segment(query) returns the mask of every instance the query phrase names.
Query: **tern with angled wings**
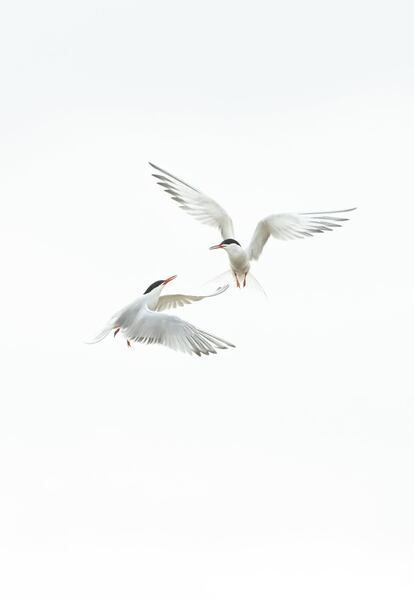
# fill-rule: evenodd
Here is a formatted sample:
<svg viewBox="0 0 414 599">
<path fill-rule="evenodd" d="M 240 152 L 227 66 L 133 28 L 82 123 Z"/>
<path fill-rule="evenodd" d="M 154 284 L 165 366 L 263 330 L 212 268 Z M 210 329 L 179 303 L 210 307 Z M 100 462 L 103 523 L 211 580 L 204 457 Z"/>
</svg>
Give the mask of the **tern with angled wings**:
<svg viewBox="0 0 414 599">
<path fill-rule="evenodd" d="M 125 336 L 128 346 L 133 342 L 152 344 L 162 344 L 174 350 L 199 356 L 217 353 L 215 349 L 226 349 L 235 345 L 216 336 L 197 328 L 188 322 L 172 315 L 159 313 L 165 310 L 193 303 L 209 297 L 215 297 L 228 289 L 228 285 L 220 288 L 210 295 L 185 295 L 181 294 L 161 295 L 165 285 L 176 278 L 176 274 L 164 280 L 158 280 L 151 284 L 142 295 L 113 315 L 100 333 L 88 343 L 96 343 L 102 341 L 112 330 L 115 337 L 120 331 Z"/>
<path fill-rule="evenodd" d="M 347 220 L 348 213 L 357 208 L 352 208 L 341 210 L 317 212 L 289 213 L 272 214 L 259 221 L 254 231 L 251 241 L 247 247 L 243 247 L 235 238 L 232 220 L 226 211 L 214 200 L 199 190 L 154 164 L 148 163 L 156 172 L 152 174 L 157 180 L 158 184 L 178 203 L 179 207 L 202 223 L 215 227 L 221 232 L 222 241 L 209 249 L 222 249 L 226 251 L 237 287 L 246 286 L 246 279 L 250 270 L 250 264 L 252 260 L 258 260 L 266 243 L 270 236 L 282 240 L 291 240 L 301 238 L 310 237 L 317 233 L 323 233 L 339 227 Z"/>
</svg>

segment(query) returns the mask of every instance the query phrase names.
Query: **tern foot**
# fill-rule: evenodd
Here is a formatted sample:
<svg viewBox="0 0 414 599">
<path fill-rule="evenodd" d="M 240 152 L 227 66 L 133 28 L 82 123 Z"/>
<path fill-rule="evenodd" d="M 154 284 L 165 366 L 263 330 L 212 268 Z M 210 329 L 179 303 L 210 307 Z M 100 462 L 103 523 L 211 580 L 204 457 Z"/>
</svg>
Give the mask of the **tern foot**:
<svg viewBox="0 0 414 599">
<path fill-rule="evenodd" d="M 113 333 L 114 339 L 115 337 L 118 333 L 120 330 L 120 328 L 116 328 L 114 331 L 114 335 Z"/>
</svg>

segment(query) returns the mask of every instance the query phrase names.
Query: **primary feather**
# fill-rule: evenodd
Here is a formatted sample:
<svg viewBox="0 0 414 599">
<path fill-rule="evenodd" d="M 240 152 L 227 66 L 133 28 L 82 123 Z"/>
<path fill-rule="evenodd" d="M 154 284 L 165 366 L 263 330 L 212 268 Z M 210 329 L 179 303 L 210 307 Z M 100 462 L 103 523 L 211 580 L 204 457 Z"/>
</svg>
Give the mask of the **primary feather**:
<svg viewBox="0 0 414 599">
<path fill-rule="evenodd" d="M 174 350 L 196 355 L 216 353 L 216 348 L 225 349 L 234 345 L 215 336 L 198 329 L 189 323 L 175 316 L 157 313 L 145 308 L 142 315 L 137 318 L 136 321 L 124 332 L 128 339 L 142 343 L 150 344 L 155 343 L 164 345 Z"/>
<path fill-rule="evenodd" d="M 260 256 L 264 246 L 271 235 L 277 239 L 288 240 L 314 236 L 315 233 L 323 233 L 342 226 L 342 222 L 350 220 L 339 215 L 355 210 L 355 208 L 325 212 L 299 213 L 291 213 L 271 215 L 261 220 L 257 225 L 247 251 L 250 259 L 257 260 Z"/>
<path fill-rule="evenodd" d="M 214 200 L 199 190 L 193 187 L 152 163 L 148 163 L 161 174 L 156 173 L 152 175 L 158 180 L 158 184 L 179 204 L 180 208 L 198 220 L 205 224 L 216 227 L 221 231 L 223 238 L 232 237 L 234 233 L 232 220 L 225 210 Z"/>
<path fill-rule="evenodd" d="M 156 311 L 161 311 L 174 308 L 181 307 L 188 304 L 199 301 L 203 299 L 216 296 L 222 293 L 228 289 L 229 285 L 228 284 L 218 288 L 214 293 L 205 295 L 190 295 L 178 294 L 161 296 L 156 307 Z"/>
</svg>

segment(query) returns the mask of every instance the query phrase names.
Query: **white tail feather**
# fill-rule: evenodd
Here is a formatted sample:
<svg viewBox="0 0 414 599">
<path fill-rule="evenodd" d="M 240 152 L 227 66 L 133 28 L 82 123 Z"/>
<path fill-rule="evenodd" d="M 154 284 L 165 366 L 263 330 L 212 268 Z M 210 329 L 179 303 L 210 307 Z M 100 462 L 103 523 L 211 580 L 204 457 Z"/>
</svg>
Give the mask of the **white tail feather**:
<svg viewBox="0 0 414 599">
<path fill-rule="evenodd" d="M 250 270 L 247 276 L 247 285 L 248 287 L 260 292 L 261 293 L 267 298 L 268 297 L 265 291 L 261 285 L 251 272 Z"/>
<path fill-rule="evenodd" d="M 106 327 L 101 331 L 92 339 L 85 342 L 85 343 L 90 344 L 98 343 L 99 342 L 106 338 L 109 333 L 111 332 L 112 328 L 113 327 Z"/>
<path fill-rule="evenodd" d="M 227 270 L 206 282 L 203 286 L 223 285 L 229 283 L 233 285 L 235 284 L 235 276 L 231 270 Z M 267 298 L 267 295 L 263 288 L 253 275 L 250 270 L 246 278 L 247 287 L 254 290 L 259 292 Z"/>
<path fill-rule="evenodd" d="M 224 272 L 209 280 L 203 284 L 203 287 L 209 286 L 213 286 L 217 285 L 219 286 L 227 284 L 233 284 L 235 280 L 233 274 L 231 270 L 228 270 Z"/>
</svg>

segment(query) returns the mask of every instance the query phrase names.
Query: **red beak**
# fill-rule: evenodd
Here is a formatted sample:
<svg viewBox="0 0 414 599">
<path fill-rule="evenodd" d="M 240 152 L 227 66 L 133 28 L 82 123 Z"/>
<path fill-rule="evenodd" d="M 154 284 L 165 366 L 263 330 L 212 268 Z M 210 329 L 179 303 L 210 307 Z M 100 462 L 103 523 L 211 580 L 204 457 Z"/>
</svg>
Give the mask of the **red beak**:
<svg viewBox="0 0 414 599">
<path fill-rule="evenodd" d="M 176 275 L 174 275 L 168 278 L 163 281 L 163 285 L 164 285 L 173 280 L 178 276 Z"/>
<path fill-rule="evenodd" d="M 211 250 L 216 249 L 220 249 L 224 247 L 223 244 L 217 244 L 219 245 L 214 245 L 209 248 Z"/>
</svg>

